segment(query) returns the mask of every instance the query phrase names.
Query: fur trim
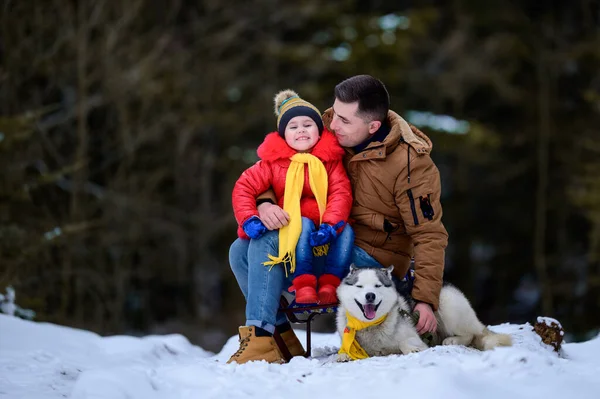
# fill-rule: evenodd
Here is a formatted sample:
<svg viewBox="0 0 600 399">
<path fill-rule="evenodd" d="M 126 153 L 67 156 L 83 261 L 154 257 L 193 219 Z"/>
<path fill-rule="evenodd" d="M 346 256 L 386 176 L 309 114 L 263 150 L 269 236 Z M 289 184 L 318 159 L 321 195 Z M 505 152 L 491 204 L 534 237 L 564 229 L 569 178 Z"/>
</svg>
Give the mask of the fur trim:
<svg viewBox="0 0 600 399">
<path fill-rule="evenodd" d="M 263 142 L 258 148 L 257 152 L 260 159 L 267 161 L 274 161 L 280 159 L 289 159 L 296 153 L 276 131 L 268 134 Z M 317 157 L 323 162 L 341 160 L 344 154 L 344 151 L 333 134 L 327 130 L 324 130 L 319 140 L 310 153 Z"/>
<path fill-rule="evenodd" d="M 389 111 L 388 118 L 393 129 L 397 127 L 400 129 L 400 133 L 405 142 L 412 146 L 416 150 L 419 155 L 428 154 L 431 152 L 433 146 L 431 140 L 417 128 L 407 123 L 405 119 L 400 116 L 393 111 Z"/>
<path fill-rule="evenodd" d="M 330 274 L 324 274 L 319 277 L 318 282 L 320 287 L 324 285 L 334 285 L 332 286 L 337 287 L 340 285 L 341 281 L 337 276 Z"/>
<path fill-rule="evenodd" d="M 302 274 L 302 275 L 295 277 L 292 281 L 293 286 L 297 289 L 308 286 L 315 288 L 316 288 L 317 280 L 316 276 L 311 274 Z"/>
<path fill-rule="evenodd" d="M 281 91 L 274 97 L 274 107 L 275 115 L 278 116 L 280 115 L 280 109 L 283 102 L 288 99 L 294 97 L 299 97 L 299 96 L 295 91 L 288 89 Z"/>
</svg>

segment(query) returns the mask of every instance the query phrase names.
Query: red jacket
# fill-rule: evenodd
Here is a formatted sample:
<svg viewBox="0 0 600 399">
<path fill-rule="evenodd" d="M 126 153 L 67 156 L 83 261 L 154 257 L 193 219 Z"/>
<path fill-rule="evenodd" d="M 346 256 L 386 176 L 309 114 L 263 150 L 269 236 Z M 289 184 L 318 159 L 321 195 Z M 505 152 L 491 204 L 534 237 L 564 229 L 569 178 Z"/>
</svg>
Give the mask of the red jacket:
<svg viewBox="0 0 600 399">
<path fill-rule="evenodd" d="M 290 158 L 296 153 L 276 131 L 267 135 L 264 141 L 259 147 L 257 153 L 261 160 L 243 172 L 233 188 L 232 200 L 234 215 L 238 223 L 238 237 L 243 238 L 248 238 L 241 227 L 246 220 L 253 216 L 258 216 L 256 201 L 258 196 L 272 187 L 279 206 L 283 208 L 286 174 L 291 163 Z M 323 216 L 323 223 L 334 225 L 341 221 L 347 221 L 352 207 L 352 193 L 349 179 L 344 168 L 342 161 L 345 152 L 339 145 L 334 135 L 325 129 L 311 153 L 322 161 L 328 174 L 328 189 L 326 209 Z M 319 224 L 319 212 L 317 202 L 309 184 L 308 173 L 308 167 L 305 167 L 305 180 L 301 198 L 301 215 L 309 218 L 318 226 Z"/>
</svg>

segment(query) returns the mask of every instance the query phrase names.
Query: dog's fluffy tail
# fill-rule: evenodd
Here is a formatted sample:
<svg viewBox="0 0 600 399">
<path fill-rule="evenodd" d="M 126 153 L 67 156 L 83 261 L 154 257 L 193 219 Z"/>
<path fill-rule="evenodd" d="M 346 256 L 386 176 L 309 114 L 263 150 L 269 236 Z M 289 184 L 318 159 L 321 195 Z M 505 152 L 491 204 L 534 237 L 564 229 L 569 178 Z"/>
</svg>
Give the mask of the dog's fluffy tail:
<svg viewBox="0 0 600 399">
<path fill-rule="evenodd" d="M 504 334 L 495 333 L 489 330 L 488 328 L 484 328 L 482 333 L 475 336 L 471 345 L 480 350 L 490 350 L 496 347 L 505 346 L 512 346 L 512 339 L 510 335 Z"/>
</svg>

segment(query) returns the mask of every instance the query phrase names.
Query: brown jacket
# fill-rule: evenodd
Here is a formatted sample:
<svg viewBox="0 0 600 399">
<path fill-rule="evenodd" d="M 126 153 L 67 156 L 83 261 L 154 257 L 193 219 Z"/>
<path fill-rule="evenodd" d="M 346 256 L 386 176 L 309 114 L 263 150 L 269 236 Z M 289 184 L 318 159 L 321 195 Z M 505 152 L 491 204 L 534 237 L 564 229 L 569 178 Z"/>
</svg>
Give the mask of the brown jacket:
<svg viewBox="0 0 600 399">
<path fill-rule="evenodd" d="M 429 138 L 394 112 L 390 111 L 387 118 L 392 129 L 383 142 L 371 142 L 366 149 L 357 154 L 352 149 L 346 148 L 345 165 L 352 184 L 354 199 L 351 215 L 352 225 L 355 232 L 355 243 L 384 266 L 395 265 L 394 274 L 400 278 L 406 276 L 413 255 L 415 262 L 415 279 L 412 294 L 414 299 L 431 304 L 435 311 L 438 307 L 444 267 L 444 253 L 447 245 L 448 235 L 441 221 L 442 209 L 440 202 L 441 185 L 439 171 L 430 157 L 432 144 Z M 333 111 L 329 109 L 323 115 L 324 124 L 329 128 Z"/>
</svg>

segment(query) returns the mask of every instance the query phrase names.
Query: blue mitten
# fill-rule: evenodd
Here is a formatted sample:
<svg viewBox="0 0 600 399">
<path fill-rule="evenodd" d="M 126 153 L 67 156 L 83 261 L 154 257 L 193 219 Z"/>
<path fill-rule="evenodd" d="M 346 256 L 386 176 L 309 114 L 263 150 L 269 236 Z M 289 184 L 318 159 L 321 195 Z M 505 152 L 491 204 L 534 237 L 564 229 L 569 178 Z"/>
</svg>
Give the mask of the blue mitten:
<svg viewBox="0 0 600 399">
<path fill-rule="evenodd" d="M 269 230 L 266 227 L 262 222 L 257 216 L 253 216 L 244 222 L 242 227 L 244 231 L 251 239 L 255 239 L 259 238 Z"/>
<path fill-rule="evenodd" d="M 332 241 L 337 237 L 337 233 L 333 226 L 326 223 L 322 223 L 317 231 L 311 233 L 309 241 L 310 245 L 314 247 L 324 245 Z"/>
</svg>

